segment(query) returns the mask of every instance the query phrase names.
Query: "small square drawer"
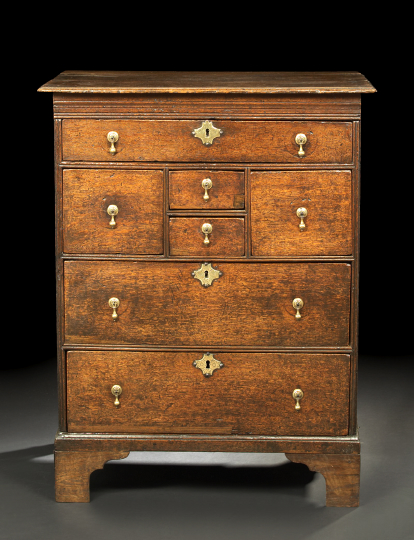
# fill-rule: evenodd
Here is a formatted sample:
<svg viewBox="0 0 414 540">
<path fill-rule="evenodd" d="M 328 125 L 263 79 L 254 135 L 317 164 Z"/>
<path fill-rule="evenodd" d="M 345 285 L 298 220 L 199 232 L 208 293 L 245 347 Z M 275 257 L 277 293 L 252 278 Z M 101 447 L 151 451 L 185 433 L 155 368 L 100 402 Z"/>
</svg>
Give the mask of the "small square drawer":
<svg viewBox="0 0 414 540">
<path fill-rule="evenodd" d="M 131 254 L 163 254 L 163 170 L 143 170 L 139 171 L 102 169 L 65 169 L 63 174 L 63 249 L 65 253 L 111 254 L 116 253 Z"/>
<path fill-rule="evenodd" d="M 352 173 L 348 170 L 340 170 L 332 171 L 316 170 L 296 171 L 253 171 L 250 176 L 251 186 L 251 218 L 252 256 L 286 256 L 337 255 L 342 256 L 351 255 L 353 250 L 352 201 Z"/>
<path fill-rule="evenodd" d="M 245 205 L 245 193 L 244 172 L 240 171 L 204 170 L 183 170 L 179 171 L 170 171 L 169 178 L 169 206 L 171 210 L 186 209 L 206 209 L 233 210 L 244 209 Z"/>
<path fill-rule="evenodd" d="M 275 353 L 227 353 L 201 350 L 193 352 L 71 351 L 67 352 L 67 392 L 68 430 L 72 432 L 129 433 L 184 433 L 249 435 L 310 436 L 343 436 L 348 434 L 349 418 L 349 388 L 350 356 L 345 354 Z"/>
<path fill-rule="evenodd" d="M 245 219 L 242 217 L 235 218 L 209 217 L 170 217 L 169 224 L 169 235 L 170 255 L 175 256 L 188 256 L 207 257 L 211 256 L 228 257 L 237 257 L 244 256 L 245 252 Z"/>
</svg>

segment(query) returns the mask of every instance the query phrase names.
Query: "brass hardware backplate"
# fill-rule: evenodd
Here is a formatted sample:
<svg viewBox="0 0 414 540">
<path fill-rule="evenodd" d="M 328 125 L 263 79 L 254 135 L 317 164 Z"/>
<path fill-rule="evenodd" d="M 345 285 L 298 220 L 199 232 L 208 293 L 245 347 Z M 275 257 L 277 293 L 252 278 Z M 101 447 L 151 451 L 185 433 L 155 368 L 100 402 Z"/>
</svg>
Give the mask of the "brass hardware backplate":
<svg viewBox="0 0 414 540">
<path fill-rule="evenodd" d="M 214 371 L 223 367 L 224 365 L 223 363 L 214 358 L 214 357 L 210 352 L 204 354 L 202 358 L 193 362 L 193 366 L 200 369 L 205 377 L 209 377 L 212 376 Z"/>
<path fill-rule="evenodd" d="M 207 145 L 211 145 L 213 143 L 214 139 L 219 137 L 224 132 L 220 129 L 214 127 L 211 121 L 205 120 L 207 121 L 203 121 L 201 127 L 193 130 L 192 133 L 195 137 L 200 138 L 203 144 Z"/>
<path fill-rule="evenodd" d="M 222 272 L 212 267 L 211 263 L 204 262 L 199 269 L 192 272 L 192 276 L 200 281 L 204 287 L 208 287 L 212 285 L 213 281 L 217 279 L 222 276 Z"/>
</svg>

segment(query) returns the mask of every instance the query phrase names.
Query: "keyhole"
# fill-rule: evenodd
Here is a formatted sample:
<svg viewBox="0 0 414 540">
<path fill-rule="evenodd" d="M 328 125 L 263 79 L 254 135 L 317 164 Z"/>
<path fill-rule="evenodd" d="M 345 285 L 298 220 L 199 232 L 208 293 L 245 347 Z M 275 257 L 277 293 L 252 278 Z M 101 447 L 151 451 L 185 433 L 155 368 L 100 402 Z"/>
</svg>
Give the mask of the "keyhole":
<svg viewBox="0 0 414 540">
<path fill-rule="evenodd" d="M 206 368 L 209 369 L 210 367 L 210 360 L 206 360 Z"/>
<path fill-rule="evenodd" d="M 209 274 L 209 273 L 207 269 L 205 272 L 205 278 L 207 278 L 208 280 Z"/>
<path fill-rule="evenodd" d="M 205 133 L 206 131 L 206 137 L 209 137 L 209 128 L 206 128 Z"/>
</svg>

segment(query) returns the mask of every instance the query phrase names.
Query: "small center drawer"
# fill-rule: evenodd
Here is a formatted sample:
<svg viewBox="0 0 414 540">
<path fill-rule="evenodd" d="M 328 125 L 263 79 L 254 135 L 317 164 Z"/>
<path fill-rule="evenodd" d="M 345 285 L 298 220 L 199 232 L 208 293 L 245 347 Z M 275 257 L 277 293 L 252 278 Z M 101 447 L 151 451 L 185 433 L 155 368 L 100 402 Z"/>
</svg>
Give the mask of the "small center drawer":
<svg viewBox="0 0 414 540">
<path fill-rule="evenodd" d="M 170 255 L 175 256 L 188 256 L 207 257 L 211 256 L 230 257 L 237 257 L 244 256 L 245 252 L 245 220 L 243 217 L 237 218 L 205 217 L 192 217 L 188 218 L 182 217 L 170 217 L 169 224 L 169 233 Z"/>
<path fill-rule="evenodd" d="M 205 351 L 185 352 L 69 351 L 67 355 L 68 430 L 74 432 L 135 433 L 172 433 L 285 435 L 306 436 L 339 436 L 348 434 L 350 356 L 345 354 L 234 353 L 209 352 L 206 356 Z M 212 365 L 222 365 L 207 378 L 196 365 L 203 365 L 207 356 Z M 295 390 L 301 390 L 304 396 L 297 402 L 292 395 Z M 112 390 L 119 394 L 115 405 L 116 396 Z"/>
<path fill-rule="evenodd" d="M 169 206 L 171 210 L 188 209 L 204 209 L 208 210 L 212 209 L 219 210 L 244 209 L 245 201 L 244 172 L 239 171 L 201 170 L 183 170 L 181 171 L 171 171 L 169 175 Z"/>
</svg>

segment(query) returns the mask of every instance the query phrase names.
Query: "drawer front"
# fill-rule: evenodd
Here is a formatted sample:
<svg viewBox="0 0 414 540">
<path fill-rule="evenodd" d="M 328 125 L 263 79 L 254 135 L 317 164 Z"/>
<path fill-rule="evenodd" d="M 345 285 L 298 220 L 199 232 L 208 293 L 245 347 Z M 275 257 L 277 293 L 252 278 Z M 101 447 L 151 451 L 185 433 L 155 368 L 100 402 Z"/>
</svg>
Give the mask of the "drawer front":
<svg viewBox="0 0 414 540">
<path fill-rule="evenodd" d="M 269 172 L 251 172 L 251 218 L 252 256 L 276 256 L 331 255 L 351 255 L 353 238 L 352 221 L 352 171 L 273 171 Z"/>
<path fill-rule="evenodd" d="M 65 253 L 88 253 L 163 254 L 163 170 L 141 171 L 125 171 L 102 169 L 94 170 L 70 169 L 63 171 L 63 244 Z"/>
<path fill-rule="evenodd" d="M 213 256 L 228 257 L 237 257 L 245 255 L 245 222 L 244 218 L 221 218 L 203 217 L 197 218 L 171 217 L 169 221 L 169 235 L 170 255 L 175 256 L 186 256 L 209 257 Z"/>
<path fill-rule="evenodd" d="M 184 209 L 203 209 L 207 210 L 216 209 L 229 210 L 236 209 L 244 209 L 245 205 L 245 193 L 244 172 L 230 171 L 186 170 L 188 171 L 171 171 L 169 174 L 169 206 L 171 210 Z"/>
<path fill-rule="evenodd" d="M 204 352 L 169 352 L 71 351 L 67 353 L 67 407 L 68 429 L 72 432 L 129 433 L 180 433 L 299 436 L 339 436 L 348 434 L 350 356 L 343 354 L 323 354 L 227 353 L 214 352 L 208 357 L 223 363 L 222 367 L 207 378 L 193 363 L 204 358 Z M 296 401 L 291 395 L 296 388 L 302 390 L 304 397 L 298 402 L 301 409 L 295 409 Z M 115 398 L 111 391 L 114 385 L 120 386 L 119 405 L 115 406 Z"/>
<path fill-rule="evenodd" d="M 64 268 L 65 323 L 65 340 L 67 344 L 84 343 L 178 346 L 251 346 L 256 343 L 263 347 L 270 346 L 311 347 L 349 345 L 349 323 L 351 266 L 345 263 L 226 263 L 211 264 L 223 273 L 206 288 L 192 273 L 203 268 L 202 259 L 198 262 L 65 261 Z M 108 302 L 111 297 L 119 298 L 118 317 L 114 323 Z M 297 312 L 292 303 L 295 298 L 303 299 L 303 307 L 299 312 L 302 318 L 296 318 Z"/>
<path fill-rule="evenodd" d="M 193 135 L 193 131 L 201 126 L 202 121 L 192 120 L 120 120 L 64 119 L 62 130 L 63 160 L 95 161 L 117 161 L 208 162 L 247 162 L 308 163 L 352 163 L 352 122 L 323 122 L 243 121 L 213 120 L 214 126 L 222 130 L 222 134 L 209 145 L 203 144 L 202 140 Z M 295 143 L 296 134 L 305 134 L 308 142 L 303 146 L 304 156 L 299 156 L 300 147 Z M 108 132 L 115 131 L 119 137 L 115 145 L 116 153 L 110 153 L 111 145 L 107 140 Z"/>
</svg>

